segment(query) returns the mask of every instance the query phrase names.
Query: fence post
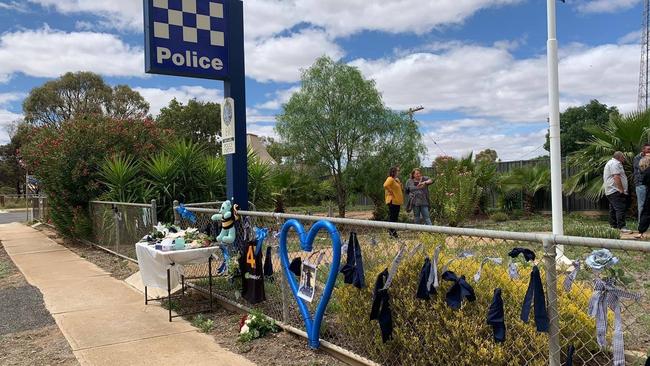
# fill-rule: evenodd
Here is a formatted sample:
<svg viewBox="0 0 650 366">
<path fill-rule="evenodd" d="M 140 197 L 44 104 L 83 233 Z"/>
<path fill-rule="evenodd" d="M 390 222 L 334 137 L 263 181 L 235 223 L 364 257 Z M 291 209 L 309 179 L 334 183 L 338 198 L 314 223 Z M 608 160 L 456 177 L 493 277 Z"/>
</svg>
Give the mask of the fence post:
<svg viewBox="0 0 650 366">
<path fill-rule="evenodd" d="M 284 270 L 280 270 L 281 276 L 281 281 L 280 288 L 281 286 L 282 309 L 282 322 L 288 325 L 289 315 L 289 305 L 288 301 L 289 301 L 287 294 L 288 290 L 287 287 L 287 280 L 285 276 Z"/>
<path fill-rule="evenodd" d="M 549 238 L 543 239 L 544 252 L 544 265 L 546 273 L 546 283 L 548 304 L 547 305 L 547 311 L 549 318 L 549 366 L 560 366 L 561 351 L 559 321 L 559 312 L 557 294 L 557 281 L 556 258 L 556 246 L 554 241 Z"/>
<path fill-rule="evenodd" d="M 151 218 L 152 226 L 158 225 L 157 224 L 158 220 L 157 219 L 157 204 L 155 199 L 152 199 L 151 202 Z"/>
<path fill-rule="evenodd" d="M 44 222 L 44 216 L 43 212 L 44 206 L 43 197 L 39 197 L 39 221 Z"/>
<path fill-rule="evenodd" d="M 173 203 L 173 209 L 174 221 L 174 225 L 180 225 L 180 216 L 176 209 L 179 205 L 179 201 L 178 200 L 174 200 Z"/>
<path fill-rule="evenodd" d="M 120 219 L 118 209 L 117 207 L 114 203 L 112 206 L 113 213 L 113 217 L 115 230 L 115 252 L 119 254 L 120 236 Z"/>
</svg>

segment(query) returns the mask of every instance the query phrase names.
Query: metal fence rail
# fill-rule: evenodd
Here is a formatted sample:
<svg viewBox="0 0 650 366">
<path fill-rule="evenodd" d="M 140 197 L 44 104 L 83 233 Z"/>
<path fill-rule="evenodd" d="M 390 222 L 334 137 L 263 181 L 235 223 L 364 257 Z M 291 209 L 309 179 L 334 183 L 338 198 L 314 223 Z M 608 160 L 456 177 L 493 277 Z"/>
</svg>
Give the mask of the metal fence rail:
<svg viewBox="0 0 650 366">
<path fill-rule="evenodd" d="M 322 339 L 378 363 L 386 365 L 467 364 L 517 364 L 528 365 L 564 363 L 569 345 L 575 346 L 574 365 L 611 365 L 613 360 L 611 345 L 614 317 L 610 314 L 607 346 L 601 348 L 596 339 L 596 324 L 587 311 L 593 292 L 593 282 L 600 276 L 585 268 L 584 259 L 594 248 L 611 248 L 620 259 L 619 267 L 625 271 L 616 275 L 616 288 L 642 294 L 641 301 L 621 299 L 621 309 L 627 364 L 642 364 L 650 344 L 650 305 L 647 297 L 650 286 L 646 273 L 650 260 L 650 246 L 638 242 L 569 237 L 544 234 L 506 232 L 345 219 L 327 218 L 335 223 L 345 245 L 351 232 L 356 233 L 361 246 L 366 279 L 365 289 L 358 289 L 344 283 L 340 275 L 325 315 L 321 332 Z M 216 281 L 219 295 L 248 308 L 258 308 L 267 315 L 299 329 L 304 329 L 295 301 L 283 277 L 275 239 L 267 239 L 271 247 L 274 278 L 265 282 L 266 301 L 252 306 L 239 296 L 239 284 L 222 277 Z M 464 302 L 461 310 L 451 310 L 445 303 L 445 295 L 453 283 L 441 280 L 437 293 L 429 300 L 416 299 L 418 277 L 426 256 L 431 257 L 436 246 L 442 246 L 437 272 L 452 259 L 472 252 L 472 257 L 452 260 L 448 268 L 459 276 L 465 276 L 476 292 L 476 302 Z M 528 287 L 532 264 L 518 263 L 519 279 L 511 279 L 508 274 L 508 251 L 514 247 L 524 247 L 534 251 L 544 284 L 550 328 L 548 333 L 536 331 L 532 311 L 530 323 L 520 321 L 521 306 Z M 383 344 L 378 323 L 369 319 L 373 287 L 378 274 L 389 266 L 401 245 L 412 255 L 404 259 L 389 290 L 394 329 L 392 340 Z M 507 336 L 504 344 L 494 343 L 491 328 L 486 323 L 486 315 L 495 288 L 502 288 Z M 286 219 L 298 219 L 306 227 L 323 217 L 241 211 L 242 218 L 248 217 L 253 225 L 278 230 Z M 314 242 L 314 250 L 324 252 L 324 260 L 318 268 L 317 286 L 321 291 L 331 263 L 331 245 L 327 234 L 321 233 Z M 562 284 L 571 269 L 556 257 L 556 244 L 565 244 L 565 252 L 570 258 L 583 260 L 582 267 L 571 289 L 567 292 Z M 293 230 L 288 237 L 289 257 L 306 259 L 308 254 L 299 249 L 298 239 Z M 195 227 L 205 227 L 216 210 L 190 208 L 197 216 Z M 500 266 L 489 261 L 483 268 L 479 283 L 473 280 L 482 260 L 487 257 L 504 259 Z M 207 265 L 186 268 L 191 273 L 199 275 L 207 272 Z M 398 231 L 399 239 L 393 239 L 387 233 L 392 228 Z M 188 227 L 189 223 L 177 217 L 181 226 Z M 314 303 L 309 306 L 313 312 Z"/>
</svg>

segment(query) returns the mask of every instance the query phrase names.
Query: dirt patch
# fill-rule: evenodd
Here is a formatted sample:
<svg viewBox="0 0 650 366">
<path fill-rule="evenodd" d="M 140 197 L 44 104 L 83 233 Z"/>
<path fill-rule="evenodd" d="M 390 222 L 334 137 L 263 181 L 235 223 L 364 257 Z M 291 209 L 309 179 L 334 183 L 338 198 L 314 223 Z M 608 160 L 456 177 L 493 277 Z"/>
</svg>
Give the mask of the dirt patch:
<svg viewBox="0 0 650 366">
<path fill-rule="evenodd" d="M 78 255 L 108 272 L 116 279 L 123 280 L 127 278 L 138 271 L 138 266 L 134 263 L 116 256 L 93 246 L 74 240 L 60 237 L 55 230 L 45 226 L 40 226 L 38 229 L 57 243 L 64 246 L 74 252 Z"/>
<path fill-rule="evenodd" d="M 0 295 L 4 318 L 0 317 L 2 323 L 0 330 L 0 365 L 15 366 L 24 366 L 59 365 L 70 366 L 78 364 L 69 345 L 52 318 L 45 308 L 39 290 L 29 285 L 20 272 L 15 266 L 0 243 Z"/>
<path fill-rule="evenodd" d="M 220 308 L 213 314 L 208 315 L 215 323 L 214 329 L 211 333 L 219 344 L 233 352 L 242 354 L 248 359 L 260 365 L 345 365 L 322 351 L 313 351 L 308 348 L 306 339 L 297 336 L 287 332 L 282 332 L 246 343 L 241 343 L 237 341 L 239 330 L 239 321 L 242 315 Z"/>
<path fill-rule="evenodd" d="M 0 337 L 0 364 L 8 366 L 34 366 L 57 365 L 68 366 L 79 365 L 67 342 L 56 325 L 52 324 L 38 329 L 15 333 L 7 334 Z"/>
<path fill-rule="evenodd" d="M 238 342 L 239 322 L 243 314 L 230 311 L 217 305 L 216 309 L 213 313 L 203 314 L 207 319 L 211 319 L 215 323 L 209 334 L 213 336 L 218 344 L 232 352 L 240 354 L 256 364 L 263 365 L 308 365 L 312 366 L 323 365 L 331 365 L 336 366 L 345 364 L 321 350 L 315 351 L 308 348 L 307 340 L 291 333 L 282 331 L 247 343 Z M 180 305 L 184 312 L 194 310 L 193 304 L 202 299 L 201 294 L 193 293 L 191 297 Z M 191 321 L 194 316 L 188 316 L 186 320 Z"/>
<path fill-rule="evenodd" d="M 27 283 L 22 275 L 15 266 L 10 258 L 0 243 L 0 289 L 13 288 L 21 287 L 27 285 Z"/>
</svg>

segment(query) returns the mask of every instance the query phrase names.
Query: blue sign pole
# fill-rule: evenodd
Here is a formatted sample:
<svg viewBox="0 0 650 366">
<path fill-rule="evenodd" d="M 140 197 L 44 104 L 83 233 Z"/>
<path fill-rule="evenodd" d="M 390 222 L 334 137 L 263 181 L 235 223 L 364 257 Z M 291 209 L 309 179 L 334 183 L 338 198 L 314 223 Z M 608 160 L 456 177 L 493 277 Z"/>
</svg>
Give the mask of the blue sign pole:
<svg viewBox="0 0 650 366">
<path fill-rule="evenodd" d="M 232 199 L 243 209 L 248 209 L 248 188 L 246 126 L 245 78 L 244 57 L 243 4 L 241 0 L 144 0 L 145 34 L 145 72 L 150 73 L 223 80 L 225 97 L 234 99 L 235 141 L 235 153 L 226 155 L 227 183 L 227 199 Z"/>
<path fill-rule="evenodd" d="M 239 0 L 225 0 L 229 10 L 229 30 L 228 34 L 229 46 L 229 64 L 230 78 L 224 81 L 224 97 L 234 98 L 235 124 L 235 154 L 226 155 L 226 166 L 227 198 L 234 198 L 234 203 L 238 204 L 242 210 L 248 210 L 248 182 L 246 128 L 245 71 L 243 14 L 243 2 Z"/>
</svg>

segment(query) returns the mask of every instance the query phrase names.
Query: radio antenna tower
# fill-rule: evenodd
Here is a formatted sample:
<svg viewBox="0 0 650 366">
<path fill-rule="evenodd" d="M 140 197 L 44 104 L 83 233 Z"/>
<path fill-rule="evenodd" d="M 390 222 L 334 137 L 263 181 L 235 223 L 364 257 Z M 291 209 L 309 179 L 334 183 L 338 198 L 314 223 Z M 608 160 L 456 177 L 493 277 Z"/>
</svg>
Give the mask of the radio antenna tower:
<svg viewBox="0 0 650 366">
<path fill-rule="evenodd" d="M 640 69 L 638 104 L 638 109 L 642 112 L 648 109 L 649 105 L 649 61 L 650 51 L 649 47 L 650 35 L 650 0 L 644 0 L 644 7 L 643 20 L 642 35 L 641 39 L 642 47 Z"/>
</svg>

